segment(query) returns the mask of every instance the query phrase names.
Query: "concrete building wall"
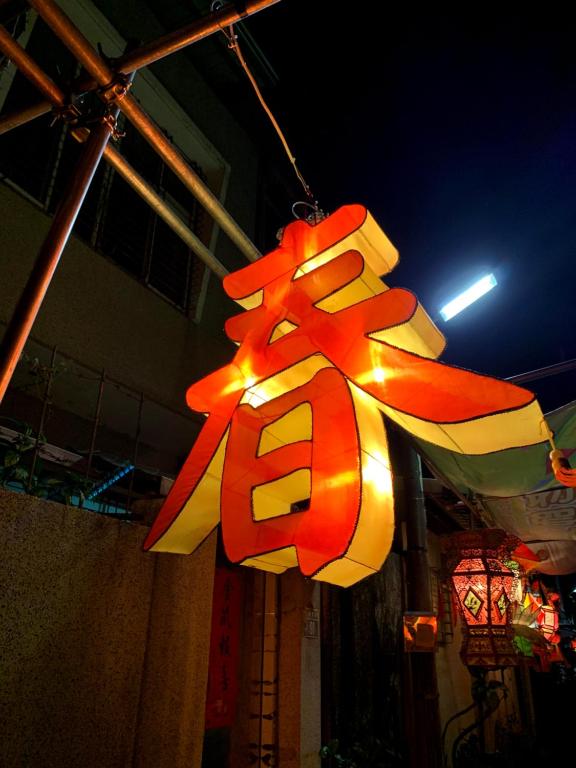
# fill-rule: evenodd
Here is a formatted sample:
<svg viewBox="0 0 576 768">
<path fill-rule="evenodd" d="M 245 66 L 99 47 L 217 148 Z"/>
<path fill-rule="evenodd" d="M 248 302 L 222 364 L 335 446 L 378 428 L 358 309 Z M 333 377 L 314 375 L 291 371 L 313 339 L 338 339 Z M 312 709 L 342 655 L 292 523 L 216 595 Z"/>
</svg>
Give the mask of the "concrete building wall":
<svg viewBox="0 0 576 768">
<path fill-rule="evenodd" d="M 201 763 L 215 548 L 213 536 L 191 557 L 142 553 L 141 546 L 147 528 L 0 490 L 0 539 L 3 543 L 0 572 L 0 763 L 4 768 L 81 766 L 85 768 L 180 767 L 193 768 Z"/>
</svg>

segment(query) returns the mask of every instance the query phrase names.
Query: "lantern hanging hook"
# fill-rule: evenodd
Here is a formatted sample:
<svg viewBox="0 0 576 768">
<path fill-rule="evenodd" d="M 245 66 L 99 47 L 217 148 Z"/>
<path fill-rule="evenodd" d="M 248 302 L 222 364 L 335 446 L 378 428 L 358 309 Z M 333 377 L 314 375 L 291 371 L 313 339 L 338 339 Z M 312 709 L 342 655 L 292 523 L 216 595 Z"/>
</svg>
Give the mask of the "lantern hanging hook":
<svg viewBox="0 0 576 768">
<path fill-rule="evenodd" d="M 316 225 L 327 216 L 319 207 L 317 201 L 313 203 L 305 201 L 296 201 L 292 206 L 292 213 L 295 219 L 304 220 L 309 224 Z M 303 206 L 311 211 L 303 215 L 298 215 L 298 206 Z"/>
</svg>

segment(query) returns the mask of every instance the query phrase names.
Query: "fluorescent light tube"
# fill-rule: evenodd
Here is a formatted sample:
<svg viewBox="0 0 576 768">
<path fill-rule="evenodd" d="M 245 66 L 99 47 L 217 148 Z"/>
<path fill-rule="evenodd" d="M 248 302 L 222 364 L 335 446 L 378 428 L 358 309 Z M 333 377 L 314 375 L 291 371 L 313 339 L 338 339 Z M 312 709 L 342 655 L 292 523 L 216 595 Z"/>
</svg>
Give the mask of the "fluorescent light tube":
<svg viewBox="0 0 576 768">
<path fill-rule="evenodd" d="M 495 277 L 492 273 L 483 277 L 466 290 L 444 306 L 440 311 L 440 313 L 444 321 L 448 321 L 488 292 L 498 284 Z"/>
</svg>

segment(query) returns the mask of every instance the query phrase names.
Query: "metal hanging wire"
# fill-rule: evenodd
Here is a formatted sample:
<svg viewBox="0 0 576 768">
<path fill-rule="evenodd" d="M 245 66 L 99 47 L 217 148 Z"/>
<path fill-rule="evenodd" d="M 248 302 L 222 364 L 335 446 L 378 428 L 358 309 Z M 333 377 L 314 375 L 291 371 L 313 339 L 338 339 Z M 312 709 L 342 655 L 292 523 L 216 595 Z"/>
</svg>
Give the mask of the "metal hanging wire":
<svg viewBox="0 0 576 768">
<path fill-rule="evenodd" d="M 226 27 L 221 27 L 222 31 L 227 39 L 229 48 L 234 52 L 238 60 L 250 82 L 262 107 L 270 120 L 281 142 L 298 179 L 304 190 L 307 200 L 295 202 L 292 207 L 292 212 L 295 218 L 304 218 L 310 223 L 317 223 L 324 218 L 324 214 L 320 209 L 310 188 L 296 164 L 296 159 L 292 152 L 281 128 L 265 100 L 257 83 L 245 60 L 239 45 L 238 37 L 235 33 L 233 24 Z M 297 206 L 303 206 L 310 209 L 311 213 L 302 217 L 297 214 Z M 211 10 L 217 10 L 221 5 L 221 0 L 216 0 L 212 3 Z"/>
</svg>

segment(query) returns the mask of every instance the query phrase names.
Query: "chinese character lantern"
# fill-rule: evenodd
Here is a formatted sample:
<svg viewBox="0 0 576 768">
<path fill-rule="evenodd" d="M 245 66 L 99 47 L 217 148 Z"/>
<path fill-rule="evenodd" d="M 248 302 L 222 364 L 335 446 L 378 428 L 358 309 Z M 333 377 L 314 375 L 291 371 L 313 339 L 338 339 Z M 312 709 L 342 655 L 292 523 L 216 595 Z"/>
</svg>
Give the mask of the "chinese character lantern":
<svg viewBox="0 0 576 768">
<path fill-rule="evenodd" d="M 513 643 L 514 633 L 511 624 L 510 606 L 516 592 L 517 574 L 504 563 L 518 540 L 501 529 L 479 529 L 456 533 L 451 536 L 447 548 L 452 583 L 457 597 L 460 611 L 464 620 L 464 635 L 461 656 L 466 665 L 493 668 L 517 664 L 517 656 Z"/>
</svg>

